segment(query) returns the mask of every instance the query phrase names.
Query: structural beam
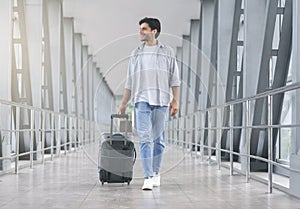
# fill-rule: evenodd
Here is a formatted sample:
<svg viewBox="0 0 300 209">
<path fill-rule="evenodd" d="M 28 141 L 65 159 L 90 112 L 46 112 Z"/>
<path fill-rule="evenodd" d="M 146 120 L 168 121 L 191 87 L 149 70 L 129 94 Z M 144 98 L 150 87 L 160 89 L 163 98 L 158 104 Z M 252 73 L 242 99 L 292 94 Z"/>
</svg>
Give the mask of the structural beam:
<svg viewBox="0 0 300 209">
<path fill-rule="evenodd" d="M 75 39 L 75 44 L 74 42 L 75 48 L 75 55 L 76 59 L 75 63 L 76 73 L 76 77 L 75 86 L 77 94 L 77 113 L 78 117 L 83 118 L 84 116 L 84 112 L 83 93 L 83 86 L 82 67 L 82 35 L 77 33 L 76 32 L 74 37 Z"/>
<path fill-rule="evenodd" d="M 292 41 L 293 45 L 292 64 L 292 68 L 293 82 L 300 82 L 300 59 L 299 61 L 300 53 L 300 1 L 292 1 L 292 6 L 293 10 L 292 14 L 293 20 L 293 24 Z M 300 134 L 300 127 L 296 127 L 296 128 L 292 130 L 291 144 L 290 165 L 291 168 L 300 170 L 300 140 L 299 142 Z M 292 106 L 292 124 L 300 124 L 300 90 L 297 90 L 294 94 L 294 102 Z M 300 177 L 299 173 L 291 172 L 290 179 L 290 190 L 291 194 L 296 195 L 294 196 L 300 197 L 300 189 L 298 185 L 300 185 Z"/>
<path fill-rule="evenodd" d="M 0 23 L 1 27 L 0 50 L 0 58 L 1 56 L 0 63 L 1 68 L 0 85 L 0 97 L 5 100 L 11 101 L 12 96 L 10 85 L 11 87 L 11 72 L 12 48 L 11 46 L 12 42 L 11 38 L 12 22 L 12 1 L 0 1 Z M 0 144 L 0 157 L 10 157 L 11 151 L 11 133 L 6 131 L 1 131 L 0 136 L 2 140 Z M 0 128 L 3 130 L 11 130 L 11 119 L 12 121 L 11 109 L 10 107 L 1 105 L 0 112 L 1 117 L 0 118 Z M 0 170 L 6 170 L 11 168 L 11 162 L 8 158 L 7 160 L 0 160 Z"/>
<path fill-rule="evenodd" d="M 69 17 L 68 18 L 64 17 L 64 33 L 65 55 L 65 59 L 66 77 L 69 78 L 65 80 L 67 89 L 67 106 L 68 114 L 77 115 L 77 97 L 75 85 L 76 79 L 76 73 L 75 64 L 76 60 L 74 45 L 74 19 Z"/>
<path fill-rule="evenodd" d="M 250 97 L 256 95 L 257 91 L 257 86 L 259 78 L 260 70 L 260 65 L 262 54 L 264 41 L 265 31 L 265 21 L 261 21 L 266 19 L 266 6 L 267 0 L 248 0 L 244 2 L 244 44 L 243 81 L 243 97 Z M 246 154 L 247 151 L 246 133 L 244 129 L 242 132 L 241 145 L 241 153 Z M 242 170 L 246 172 L 247 166 L 247 157 L 241 157 L 242 166 Z M 253 106 L 250 107 L 251 112 L 250 119 L 253 118 Z M 245 116 L 243 119 L 243 126 L 247 125 Z M 243 115 L 247 114 L 244 105 L 243 107 Z"/>
<path fill-rule="evenodd" d="M 238 56 L 238 41 L 242 41 L 239 38 L 239 33 L 242 28 L 240 27 L 241 23 L 242 0 L 230 0 L 225 2 L 220 0 L 219 5 L 219 21 L 218 64 L 218 73 L 220 81 L 220 87 L 218 97 L 220 103 L 227 102 L 240 98 L 242 95 L 237 93 L 237 89 L 234 85 L 238 85 L 241 93 L 242 85 L 242 70 L 238 68 L 238 62 L 241 62 L 237 58 L 242 59 L 242 56 Z M 242 104 L 234 105 L 234 125 L 241 126 L 242 122 Z M 233 151 L 239 152 L 240 138 L 241 129 L 234 129 L 233 147 Z M 223 130 L 222 135 L 221 143 L 221 147 L 229 150 L 230 146 L 229 141 L 228 130 Z M 224 109 L 224 116 L 223 125 L 228 128 L 229 122 L 229 107 Z M 226 159 L 229 160 L 229 155 L 225 153 Z M 221 100 L 222 96 L 226 99 Z M 237 160 L 237 156 L 233 159 Z M 223 92 L 226 95 L 222 95 Z"/>
<path fill-rule="evenodd" d="M 257 86 L 256 93 L 257 94 L 267 91 L 270 87 L 270 79 L 269 70 L 270 60 L 272 53 L 272 46 L 274 34 L 275 24 L 277 12 L 277 8 L 278 0 L 267 0 L 263 33 L 264 34 L 262 47 L 262 51 L 259 63 L 259 74 Z M 266 129 L 253 128 L 251 132 L 251 139 L 250 153 L 256 155 L 267 158 L 269 153 L 262 149 L 267 146 L 269 140 L 265 140 L 267 135 Z M 255 101 L 252 125 L 263 125 L 267 124 L 267 98 L 263 98 Z M 251 170 L 255 171 L 264 170 L 267 168 L 265 163 L 251 159 Z"/>
</svg>

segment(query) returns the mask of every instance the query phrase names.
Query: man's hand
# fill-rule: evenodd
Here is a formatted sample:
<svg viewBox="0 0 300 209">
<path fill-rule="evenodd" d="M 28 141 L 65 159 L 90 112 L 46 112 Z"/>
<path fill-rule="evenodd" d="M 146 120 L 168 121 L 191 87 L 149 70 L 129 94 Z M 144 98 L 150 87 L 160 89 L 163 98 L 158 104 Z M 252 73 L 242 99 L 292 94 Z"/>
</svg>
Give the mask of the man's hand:
<svg viewBox="0 0 300 209">
<path fill-rule="evenodd" d="M 177 114 L 175 113 L 177 113 L 179 109 L 179 105 L 177 101 L 176 101 L 174 98 L 170 104 L 169 111 L 170 111 L 170 115 L 173 116 Z"/>
<path fill-rule="evenodd" d="M 118 114 L 125 114 L 126 110 L 126 105 L 122 104 L 121 104 L 118 110 Z"/>
<path fill-rule="evenodd" d="M 126 105 L 129 100 L 131 95 L 131 91 L 130 90 L 125 88 L 124 90 L 124 94 L 123 95 L 121 104 L 118 110 L 118 114 L 125 114 L 126 110 Z"/>
</svg>

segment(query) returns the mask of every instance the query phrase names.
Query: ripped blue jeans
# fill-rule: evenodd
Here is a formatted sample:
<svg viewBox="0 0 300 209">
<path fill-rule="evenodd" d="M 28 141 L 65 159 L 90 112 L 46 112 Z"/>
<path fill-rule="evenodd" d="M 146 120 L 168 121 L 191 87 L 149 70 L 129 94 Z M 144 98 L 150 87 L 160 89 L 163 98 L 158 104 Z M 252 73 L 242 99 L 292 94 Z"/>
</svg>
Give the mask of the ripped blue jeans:
<svg viewBox="0 0 300 209">
<path fill-rule="evenodd" d="M 144 173 L 144 177 L 148 177 L 153 176 L 154 172 L 158 173 L 160 169 L 163 154 L 165 146 L 164 140 L 165 136 L 165 131 L 169 115 L 167 106 L 156 106 L 150 105 L 146 102 L 139 102 L 135 104 L 135 111 L 136 129 L 139 140 L 140 154 Z M 153 154 L 151 151 L 151 144 L 153 140 Z"/>
</svg>

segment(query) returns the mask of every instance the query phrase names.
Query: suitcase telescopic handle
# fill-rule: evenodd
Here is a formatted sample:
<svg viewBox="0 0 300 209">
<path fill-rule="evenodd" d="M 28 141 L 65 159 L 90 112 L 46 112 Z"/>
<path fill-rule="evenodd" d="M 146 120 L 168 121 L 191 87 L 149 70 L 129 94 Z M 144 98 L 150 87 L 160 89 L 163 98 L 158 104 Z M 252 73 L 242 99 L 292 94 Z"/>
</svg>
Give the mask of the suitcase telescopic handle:
<svg viewBox="0 0 300 209">
<path fill-rule="evenodd" d="M 128 120 L 129 116 L 128 118 L 128 114 L 112 114 L 111 117 L 112 121 L 114 117 L 115 118 L 124 118 Z"/>
<path fill-rule="evenodd" d="M 126 146 L 127 136 L 127 131 L 128 117 L 129 119 L 128 114 L 112 114 L 111 117 L 111 121 L 110 136 L 110 143 L 112 146 L 112 142 L 113 128 L 113 119 L 116 118 L 121 118 L 119 119 L 123 118 L 126 119 L 125 128 L 125 144 Z"/>
</svg>

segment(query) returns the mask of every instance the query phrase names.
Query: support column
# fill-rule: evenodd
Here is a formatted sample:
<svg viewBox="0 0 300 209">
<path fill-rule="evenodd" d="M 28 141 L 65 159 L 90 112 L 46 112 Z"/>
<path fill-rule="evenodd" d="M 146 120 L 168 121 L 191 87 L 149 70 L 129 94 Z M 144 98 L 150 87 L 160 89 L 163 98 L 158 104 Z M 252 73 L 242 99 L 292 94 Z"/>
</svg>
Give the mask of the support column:
<svg viewBox="0 0 300 209">
<path fill-rule="evenodd" d="M 102 110 L 103 112 L 103 107 L 104 101 L 103 103 L 104 98 L 103 100 L 104 88 L 105 90 L 104 86 L 103 75 L 101 72 L 101 70 L 99 70 L 99 83 L 97 87 L 97 122 L 100 124 L 104 124 L 106 123 L 102 123 L 105 121 L 103 117 Z"/>
<path fill-rule="evenodd" d="M 25 7 L 26 30 L 27 34 L 28 48 L 29 57 L 30 75 L 32 98 L 32 105 L 35 107 L 42 108 L 42 99 L 41 95 L 42 87 L 42 73 L 41 69 L 42 61 L 42 30 L 43 26 L 42 19 L 42 0 L 26 0 Z M 42 147 L 41 141 L 40 134 L 38 130 L 41 125 L 41 113 L 37 112 L 33 115 L 35 115 L 35 122 L 34 124 L 37 129 L 35 133 L 33 144 L 33 149 L 36 150 Z M 30 142 L 27 140 L 24 151 L 29 151 L 30 147 Z M 40 151 L 37 157 L 34 153 L 34 159 L 41 158 Z"/>
<path fill-rule="evenodd" d="M 67 92 L 67 113 L 70 115 L 76 116 L 77 110 L 76 91 L 75 84 L 76 80 L 75 59 L 74 38 L 74 22 L 73 18 L 63 18 L 64 22 L 64 37 L 65 59 L 65 67 L 66 77 L 67 79 L 65 80 L 66 84 Z M 65 140 L 66 138 L 68 143 L 71 138 L 72 134 L 72 130 L 66 132 L 68 137 L 64 136 L 62 138 L 62 142 L 64 142 L 64 138 Z M 68 125 L 68 121 L 65 128 L 70 127 L 74 127 L 74 125 Z"/>
<path fill-rule="evenodd" d="M 100 121 L 100 115 L 99 113 L 100 109 L 100 105 L 101 99 L 99 95 L 100 95 L 99 93 L 99 89 L 98 89 L 101 85 L 101 78 L 100 67 L 99 69 L 97 66 L 95 75 L 94 80 L 95 87 L 94 102 L 93 100 L 94 104 L 94 110 L 93 108 L 94 119 L 99 125 Z"/>
<path fill-rule="evenodd" d="M 214 13 L 214 1 L 208 0 L 202 0 L 202 7 L 201 11 L 202 11 L 201 17 L 202 21 L 201 28 L 202 33 L 201 40 L 201 48 L 203 55 L 202 53 L 201 62 L 201 76 L 202 74 L 201 81 L 202 81 L 201 96 L 200 101 L 202 101 L 200 107 L 201 105 L 200 109 L 206 109 L 208 95 L 209 81 L 209 76 L 211 64 L 210 60 L 211 56 L 213 31 Z"/>
<path fill-rule="evenodd" d="M 83 96 L 83 88 L 82 69 L 82 35 L 77 33 L 76 32 L 74 36 L 75 40 L 75 44 L 74 42 L 75 48 L 75 59 L 76 73 L 76 77 L 75 86 L 77 95 L 77 117 L 83 118 L 84 116 Z"/>
<path fill-rule="evenodd" d="M 32 105 L 35 107 L 41 108 L 41 88 L 42 84 L 41 80 L 42 76 L 41 66 L 42 62 L 42 8 L 42 0 L 26 0 L 25 6 L 25 10 L 26 26 L 28 46 L 30 71 L 32 95 Z"/>
<path fill-rule="evenodd" d="M 67 103 L 68 98 L 67 85 L 66 66 L 66 52 L 65 47 L 64 28 L 64 24 L 63 9 L 63 5 L 61 0 L 60 3 L 60 21 L 60 32 L 59 30 L 60 36 L 60 44 L 59 42 L 60 48 L 60 87 L 59 91 L 60 95 L 60 112 L 66 114 L 70 112 L 72 111 L 68 109 L 68 101 Z M 62 127 L 64 127 L 63 123 L 59 125 Z"/>
<path fill-rule="evenodd" d="M 200 105 L 200 109 L 205 109 L 211 107 L 211 104 L 215 104 L 214 100 L 216 99 L 214 95 L 214 86 L 216 66 L 216 33 L 217 31 L 215 30 L 216 26 L 215 11 L 216 13 L 216 1 L 206 0 L 202 0 L 201 18 L 202 20 L 201 29 L 202 33 L 201 48 L 203 53 L 201 59 L 201 80 L 203 84 L 201 87 L 201 96 L 200 101 L 202 101 Z M 204 139 L 204 144 L 207 145 L 208 141 L 208 130 L 205 130 Z M 206 114 L 205 123 L 205 127 L 208 127 L 208 114 Z M 215 118 L 213 114 L 211 122 L 212 126 L 215 126 Z M 211 130 L 211 134 L 215 132 Z M 214 135 L 212 135 L 214 140 Z"/>
<path fill-rule="evenodd" d="M 93 64 L 93 57 L 92 55 L 88 55 L 88 76 L 87 88 L 88 98 L 88 118 L 89 124 L 87 130 L 89 131 L 87 132 L 89 141 L 92 139 L 91 130 L 91 123 L 93 116 L 92 118 L 92 113 L 93 107 L 92 109 L 93 99 L 92 101 L 93 93 L 93 77 L 92 79 L 93 73 L 93 69 L 94 71 Z"/>
<path fill-rule="evenodd" d="M 190 33 L 191 48 L 190 55 L 190 71 L 191 69 L 190 78 L 190 99 L 189 97 L 190 102 L 190 106 L 188 109 L 190 114 L 191 113 L 197 111 L 198 107 L 199 87 L 197 90 L 196 87 L 196 82 L 200 83 L 200 75 L 197 74 L 198 62 L 198 54 L 200 53 L 200 49 L 198 48 L 199 44 L 200 23 L 200 20 L 193 19 L 195 20 L 191 20 Z"/>
<path fill-rule="evenodd" d="M 75 74 L 74 45 L 74 22 L 73 18 L 68 17 L 68 18 L 64 17 L 64 38 L 65 58 L 66 78 L 67 94 L 67 113 L 70 114 L 76 114 L 75 103 L 75 78 L 76 80 Z"/>
<path fill-rule="evenodd" d="M 31 106 L 33 105 L 32 93 L 31 78 L 31 68 L 30 64 L 36 64 L 34 63 L 30 62 L 29 55 L 31 51 L 29 49 L 29 35 L 27 30 L 31 27 L 31 21 L 35 21 L 26 13 L 30 12 L 30 1 L 22 0 L 18 0 L 13 3 L 12 7 L 13 11 L 12 46 L 12 66 L 11 70 L 12 72 L 11 81 L 12 101 L 23 104 Z M 13 123 L 14 127 L 20 127 L 20 129 L 29 129 L 31 124 L 30 111 L 21 107 L 20 111 L 20 115 L 16 115 L 16 109 L 13 107 L 14 119 Z M 14 145 L 12 152 L 22 153 L 30 151 L 30 136 L 29 132 L 21 131 L 20 133 L 16 133 L 19 135 L 19 140 L 15 142 L 18 143 L 16 149 Z M 26 160 L 29 159 L 29 155 L 18 158 Z M 36 29 L 32 26 L 34 31 Z M 14 136 L 15 133 L 11 134 Z M 31 42 L 35 42 L 31 40 Z"/>
<path fill-rule="evenodd" d="M 88 80 L 89 70 L 89 60 L 88 49 L 88 45 L 87 47 L 86 45 L 82 47 L 82 76 L 81 74 L 83 81 L 83 92 L 84 114 L 83 129 L 83 136 L 84 144 L 88 138 L 87 129 L 88 128 L 86 120 L 90 119 L 89 118 L 89 93 L 88 88 L 89 84 Z"/>
<path fill-rule="evenodd" d="M 276 18 L 277 12 L 277 8 L 278 0 L 266 0 L 266 6 L 265 17 L 263 23 L 264 27 L 263 32 L 263 42 L 261 54 L 259 54 L 259 77 L 258 77 L 256 93 L 257 94 L 264 92 L 271 88 L 270 83 L 270 59 L 272 55 L 272 45 L 273 41 Z M 261 157 L 268 158 L 268 149 L 267 130 L 258 128 L 253 128 L 251 132 L 251 137 L 250 154 L 256 155 Z M 267 102 L 268 102 L 267 98 L 263 98 L 255 100 L 252 125 L 267 125 Z M 267 171 L 267 163 L 257 160 L 251 159 L 251 171 Z"/>
<path fill-rule="evenodd" d="M 189 85 L 190 73 L 190 65 L 189 67 L 190 59 L 190 36 L 186 35 L 183 35 L 182 57 L 182 83 L 181 81 L 182 88 L 181 88 L 183 92 L 182 97 L 183 100 L 181 104 L 182 106 L 182 113 L 184 117 L 183 120 L 183 138 L 182 136 L 183 143 L 185 143 L 187 139 L 187 122 L 188 118 L 186 117 L 185 117 L 188 113 L 188 109 L 190 101 L 189 102 L 190 83 Z"/>
<path fill-rule="evenodd" d="M 88 78 L 87 88 L 88 96 L 88 118 L 91 122 L 92 118 L 92 103 L 93 99 L 92 101 L 93 95 L 93 79 L 92 79 L 94 67 L 93 69 L 93 57 L 92 55 L 88 55 L 88 76 L 87 74 Z"/>
<path fill-rule="evenodd" d="M 241 98 L 241 93 L 239 96 L 238 92 L 241 92 L 242 86 L 242 70 L 240 67 L 238 70 L 238 63 L 242 63 L 243 56 L 238 53 L 238 43 L 243 41 L 239 37 L 239 32 L 244 29 L 240 27 L 242 23 L 241 18 L 241 4 L 242 0 L 228 0 L 227 2 L 219 1 L 219 8 L 218 41 L 218 53 L 217 57 L 218 75 L 218 98 L 220 104 L 231 101 L 236 99 Z M 235 125 L 241 126 L 242 114 L 242 105 L 238 104 L 239 105 L 234 105 L 235 110 L 234 113 L 234 117 Z M 240 138 L 241 129 L 234 129 L 234 136 L 233 149 L 235 152 L 239 152 Z M 223 130 L 222 136 L 221 147 L 230 150 L 229 135 L 229 130 Z M 229 115 L 230 111 L 228 107 L 224 109 L 224 115 L 223 126 L 229 126 Z M 229 160 L 229 155 L 226 153 L 224 153 L 225 158 Z M 233 157 L 237 160 L 237 155 Z"/>
<path fill-rule="evenodd" d="M 96 90 L 98 82 L 97 79 L 98 81 L 97 77 L 99 73 L 99 68 L 97 68 L 97 65 L 94 61 L 93 66 L 92 76 L 91 80 L 92 78 L 92 82 L 91 99 L 91 107 L 90 111 L 91 115 L 91 120 L 94 121 L 95 121 L 94 109 L 95 109 Z"/>
<path fill-rule="evenodd" d="M 0 23 L 1 27 L 0 50 L 0 58 L 1 56 L 0 63 L 1 68 L 0 85 L 0 98 L 11 102 L 11 88 L 9 88 L 11 85 L 11 59 L 12 61 L 11 54 L 12 54 L 11 49 L 11 44 L 12 44 L 11 40 L 12 34 L 11 35 L 12 27 L 11 29 L 12 23 L 12 1 L 0 1 Z M 10 143 L 11 135 L 9 132 L 1 131 L 0 135 L 1 139 L 0 144 L 0 157 L 10 157 L 11 151 L 11 145 Z M 0 123 L 0 128 L 6 130 L 11 130 L 11 119 L 12 117 L 11 112 L 11 108 L 3 105 L 0 105 L 0 116 L 1 114 Z M 5 170 L 10 169 L 11 165 L 11 160 L 0 160 L 0 170 Z"/>
<path fill-rule="evenodd" d="M 293 0 L 286 0 L 284 7 L 283 15 L 280 15 L 282 21 L 280 26 L 277 24 L 277 30 L 274 35 L 274 39 L 273 43 L 275 42 L 277 46 L 273 46 L 272 52 L 274 53 L 272 62 L 276 63 L 273 69 L 273 78 L 270 76 L 272 80 L 272 89 L 274 89 L 286 86 L 290 67 L 291 54 L 292 48 L 292 28 L 293 30 L 292 22 L 293 24 L 292 17 L 292 4 Z M 284 105 L 284 94 L 278 94 L 273 97 L 273 125 L 278 125 L 282 123 L 282 117 L 284 117 L 284 113 L 283 109 Z M 280 129 L 273 128 L 273 144 L 272 146 L 274 150 L 273 152 L 274 154 L 273 158 L 275 159 L 277 138 Z M 268 147 L 265 143 L 263 150 L 264 153 L 268 153 Z M 277 15 L 277 19 L 279 19 L 279 15 Z M 264 139 L 267 140 L 267 138 Z"/>
<path fill-rule="evenodd" d="M 177 47 L 176 50 L 176 59 L 178 64 L 178 68 L 181 82 L 183 77 L 182 66 L 182 47 Z M 181 84 L 180 88 L 179 103 L 180 107 L 179 110 L 178 117 L 181 117 L 182 115 L 182 109 L 181 107 L 183 103 L 183 85 Z"/>
<path fill-rule="evenodd" d="M 258 79 L 259 78 L 260 68 L 259 68 L 263 49 L 264 31 L 265 24 L 262 23 L 262 20 L 265 20 L 266 0 L 245 0 L 245 5 L 244 12 L 245 16 L 244 47 L 244 55 L 243 88 L 243 97 L 248 97 L 256 95 Z M 246 133 L 244 129 L 242 132 L 241 149 L 241 153 L 245 154 L 247 153 L 246 138 Z M 246 167 L 247 158 L 241 156 L 242 170 L 246 172 L 247 165 Z M 249 108 L 251 112 L 250 121 L 252 121 L 253 113 L 253 105 Z M 243 126 L 247 125 L 246 124 L 245 117 L 243 119 Z M 243 115 L 246 115 L 245 108 L 244 106 L 243 111 Z"/>
<path fill-rule="evenodd" d="M 109 123 L 110 125 L 110 120 L 107 120 L 115 109 L 115 99 L 112 91 L 109 87 L 105 79 L 101 74 L 101 82 L 97 95 L 98 96 L 100 101 L 98 103 L 97 111 L 100 119 L 100 123 L 105 126 L 108 127 Z"/>
<path fill-rule="evenodd" d="M 54 110 L 54 96 L 53 79 L 52 80 L 53 74 L 54 69 L 51 57 L 52 56 L 51 51 L 53 47 L 51 47 L 52 45 L 50 42 L 50 30 L 50 23 L 49 19 L 51 18 L 49 15 L 49 10 L 48 3 L 51 2 L 47 0 L 43 0 L 42 11 L 43 38 L 42 41 L 42 59 L 43 61 L 41 67 L 42 75 L 43 73 L 42 83 L 41 96 L 42 94 L 41 105 L 42 108 L 48 110 Z M 51 146 L 51 133 L 44 131 L 42 137 L 42 147 L 46 148 Z M 42 114 L 42 119 L 44 122 L 42 129 L 51 129 L 51 122 L 52 118 L 50 114 Z M 44 152 L 46 153 L 50 153 L 50 149 Z"/>
<path fill-rule="evenodd" d="M 64 36 L 63 19 L 63 15 L 62 0 L 47 0 L 48 9 L 49 33 L 50 49 L 52 73 L 53 102 L 53 110 L 57 112 L 68 113 L 67 96 L 66 78 L 65 51 Z M 59 129 L 64 128 L 64 123 L 58 120 L 58 117 L 54 117 L 55 119 L 55 129 Z M 56 137 L 54 140 L 54 145 L 60 145 L 61 141 L 60 134 L 57 130 L 54 135 Z M 59 147 L 56 153 L 59 154 Z"/>
<path fill-rule="evenodd" d="M 200 73 L 199 75 L 197 74 L 198 70 L 198 59 L 200 51 L 199 46 L 200 21 L 201 20 L 194 19 L 195 20 L 191 20 L 190 33 L 191 40 L 190 63 L 190 90 L 189 99 L 190 103 L 189 104 L 188 111 L 189 113 L 193 113 L 197 111 L 198 109 L 199 88 L 200 80 Z M 196 129 L 192 129 L 194 130 L 191 130 L 192 136 L 191 134 L 192 143 L 198 142 L 196 131 Z M 191 127 L 196 127 L 194 126 L 198 123 L 196 121 L 197 117 L 192 117 L 192 123 Z M 195 145 L 193 145 L 191 149 L 195 150 Z"/>
<path fill-rule="evenodd" d="M 225 95 L 222 95 L 222 93 L 225 93 L 228 75 L 228 73 L 231 69 L 229 67 L 231 51 L 234 47 L 236 52 L 232 54 L 235 55 L 234 63 L 231 63 L 236 66 L 237 62 L 236 58 L 237 42 L 237 37 L 239 26 L 240 15 L 235 15 L 235 5 L 237 0 L 228 0 L 226 1 L 219 1 L 218 10 L 219 15 L 218 16 L 218 43 L 217 60 L 219 85 L 218 102 L 219 104 L 223 104 L 225 101 Z M 240 11 L 240 5 L 238 5 Z"/>
<path fill-rule="evenodd" d="M 52 73 L 52 77 L 53 99 L 53 111 L 58 112 L 60 111 L 60 67 L 61 69 L 60 62 L 61 48 L 60 44 L 61 42 L 60 23 L 61 25 L 60 17 L 61 17 L 60 13 L 62 8 L 61 7 L 61 0 L 48 0 L 47 3 L 48 7 L 48 11 L 49 33 L 50 49 Z"/>
<path fill-rule="evenodd" d="M 82 74 L 81 74 L 83 81 L 83 99 L 84 115 L 84 119 L 86 119 L 87 120 L 89 116 L 88 111 L 88 88 L 87 90 L 88 84 L 88 73 L 89 69 L 88 56 L 88 46 L 82 46 Z"/>
<path fill-rule="evenodd" d="M 293 33 L 292 37 L 293 37 L 292 43 L 293 43 L 292 66 L 292 74 L 293 82 L 300 82 L 300 59 L 299 61 L 300 53 L 300 1 L 293 1 Z M 298 127 L 293 129 L 292 133 L 291 142 L 291 147 L 290 166 L 291 168 L 300 170 L 300 140 L 299 142 L 300 134 L 300 128 Z M 298 89 L 294 95 L 294 99 L 292 107 L 292 124 L 300 124 L 300 90 Z M 290 190 L 291 194 L 296 195 L 294 196 L 300 197 L 300 187 L 299 189 L 300 181 L 300 173 L 291 172 L 290 179 Z"/>
<path fill-rule="evenodd" d="M 186 35 L 183 35 L 182 55 L 182 69 L 181 67 L 182 73 L 182 86 L 183 96 L 182 98 L 184 102 L 180 105 L 182 105 L 183 115 L 186 115 L 188 110 L 189 100 L 188 101 L 189 95 L 189 78 L 190 70 L 189 66 L 190 56 L 190 36 Z"/>
<path fill-rule="evenodd" d="M 197 101 L 197 110 L 199 110 L 203 109 L 204 105 L 202 96 L 205 91 L 204 90 L 204 83 L 202 79 L 203 77 L 202 66 L 203 60 L 204 62 L 206 58 L 204 56 L 202 43 L 203 41 L 202 35 L 203 37 L 203 31 L 202 33 L 203 27 L 202 28 L 203 22 L 203 7 L 201 2 L 200 6 L 199 29 L 199 37 L 198 46 L 199 52 L 198 50 L 197 65 L 197 76 L 200 78 L 197 80 L 196 81 L 195 96 L 196 96 L 195 100 Z"/>
</svg>

